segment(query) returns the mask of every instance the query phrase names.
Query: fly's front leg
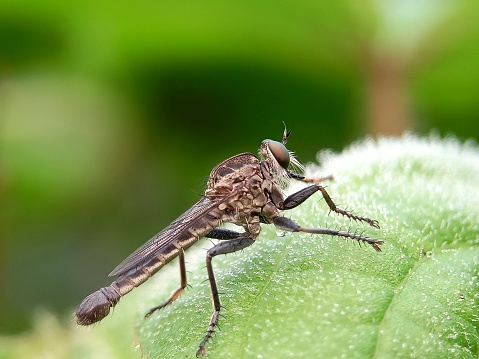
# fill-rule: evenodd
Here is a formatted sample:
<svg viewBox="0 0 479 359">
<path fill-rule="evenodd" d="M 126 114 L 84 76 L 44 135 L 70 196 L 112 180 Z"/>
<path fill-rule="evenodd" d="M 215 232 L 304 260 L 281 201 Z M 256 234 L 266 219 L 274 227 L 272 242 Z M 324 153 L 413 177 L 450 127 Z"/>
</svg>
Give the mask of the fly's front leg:
<svg viewBox="0 0 479 359">
<path fill-rule="evenodd" d="M 372 219 L 354 214 L 336 206 L 324 187 L 318 184 L 314 184 L 299 191 L 287 197 L 279 207 L 282 210 L 286 210 L 294 208 L 302 203 L 312 195 L 318 191 L 320 191 L 322 195 L 329 207 L 331 211 L 338 213 L 352 219 L 365 222 L 374 227 L 379 229 L 379 224 L 377 220 L 372 220 Z"/>
<path fill-rule="evenodd" d="M 335 179 L 334 178 L 332 175 L 331 175 L 323 177 L 311 177 L 313 178 L 306 177 L 302 174 L 300 174 L 293 172 L 288 171 L 288 176 L 291 178 L 302 181 L 308 183 L 317 183 Z"/>
<path fill-rule="evenodd" d="M 182 249 L 180 249 L 179 254 L 180 276 L 180 287 L 174 291 L 171 295 L 166 301 L 161 304 L 157 306 L 152 308 L 146 313 L 145 318 L 147 318 L 153 314 L 157 310 L 162 309 L 168 305 L 174 302 L 184 291 L 187 285 L 187 280 L 184 253 Z"/>
<path fill-rule="evenodd" d="M 273 221 L 274 225 L 279 228 L 286 231 L 295 232 L 303 232 L 317 234 L 324 234 L 353 239 L 361 243 L 366 243 L 371 245 L 377 252 L 381 252 L 379 245 L 383 244 L 383 241 L 379 240 L 376 240 L 351 233 L 345 231 L 341 231 L 332 229 L 322 228 L 309 228 L 300 226 L 300 225 L 292 220 L 285 217 L 276 217 Z"/>
<path fill-rule="evenodd" d="M 215 331 L 215 328 L 218 322 L 221 306 L 218 290 L 212 266 L 212 258 L 218 255 L 230 253 L 238 251 L 247 247 L 254 243 L 254 238 L 248 237 L 239 237 L 241 238 L 236 238 L 229 241 L 216 244 L 216 245 L 207 251 L 206 264 L 211 290 L 213 307 L 214 311 L 210 321 L 207 333 L 199 346 L 196 356 L 205 356 L 207 353 L 205 346 Z"/>
</svg>

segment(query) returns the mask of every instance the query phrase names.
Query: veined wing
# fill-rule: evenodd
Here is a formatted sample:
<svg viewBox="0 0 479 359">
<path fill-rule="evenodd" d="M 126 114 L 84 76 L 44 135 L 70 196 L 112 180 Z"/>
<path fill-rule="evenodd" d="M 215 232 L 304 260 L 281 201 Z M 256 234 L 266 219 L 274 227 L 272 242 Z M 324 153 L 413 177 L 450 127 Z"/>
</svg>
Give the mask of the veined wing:
<svg viewBox="0 0 479 359">
<path fill-rule="evenodd" d="M 228 200 L 231 196 L 227 196 L 215 201 L 212 201 L 205 197 L 203 197 L 175 220 L 167 227 L 161 231 L 131 254 L 114 269 L 108 276 L 122 275 L 133 268 L 152 259 L 175 241 L 186 235 L 191 237 L 189 230 L 199 230 L 198 225 L 206 214 L 210 213 L 213 209 L 217 208 L 219 204 Z M 204 235 L 219 224 L 205 228 L 204 223 L 202 223 Z"/>
</svg>

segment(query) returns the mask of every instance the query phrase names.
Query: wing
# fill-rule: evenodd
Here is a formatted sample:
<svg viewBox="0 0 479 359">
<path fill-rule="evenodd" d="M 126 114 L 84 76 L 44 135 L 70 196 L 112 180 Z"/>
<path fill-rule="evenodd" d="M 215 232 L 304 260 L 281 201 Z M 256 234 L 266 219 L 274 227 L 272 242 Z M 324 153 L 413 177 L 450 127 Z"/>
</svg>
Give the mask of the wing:
<svg viewBox="0 0 479 359">
<path fill-rule="evenodd" d="M 195 237 L 200 238 L 219 225 L 222 220 L 208 215 L 213 209 L 218 209 L 218 205 L 228 200 L 231 196 L 226 196 L 218 200 L 212 201 L 205 197 L 203 197 L 168 226 L 144 244 L 131 254 L 112 271 L 108 276 L 114 276 L 121 275 L 139 265 L 147 262 L 155 257 L 176 241 L 183 239 Z M 190 232 L 195 231 L 195 236 Z"/>
</svg>

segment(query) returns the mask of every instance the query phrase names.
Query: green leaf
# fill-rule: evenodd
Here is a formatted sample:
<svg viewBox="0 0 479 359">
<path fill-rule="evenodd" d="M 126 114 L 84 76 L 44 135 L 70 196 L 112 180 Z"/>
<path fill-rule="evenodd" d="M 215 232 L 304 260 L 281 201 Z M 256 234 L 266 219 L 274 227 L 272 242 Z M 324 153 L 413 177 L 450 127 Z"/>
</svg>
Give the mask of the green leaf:
<svg viewBox="0 0 479 359">
<path fill-rule="evenodd" d="M 479 281 L 479 195 L 476 187 L 479 182 L 479 152 L 472 144 L 459 144 L 454 139 L 420 138 L 406 136 L 399 139 L 364 140 L 338 155 L 325 152 L 318 157 L 322 167 L 307 165 L 307 174 L 334 175 L 336 179 L 328 184 L 327 190 L 338 205 L 365 216 L 379 220 L 381 231 L 331 213 L 319 195 L 315 195 L 298 208 L 284 214 L 304 225 L 346 229 L 385 241 L 380 254 L 368 246 L 362 247 L 335 237 L 288 233 L 280 238 L 272 226 L 266 226 L 254 245 L 238 253 L 214 258 L 213 262 L 223 306 L 219 330 L 207 346 L 209 358 L 338 358 L 439 357 L 476 358 L 479 348 Z M 206 241 L 186 253 L 190 289 L 172 305 L 144 321 L 143 313 L 164 300 L 179 283 L 177 261 L 155 276 L 149 286 L 147 298 L 143 296 L 136 329 L 141 349 L 148 357 L 193 358 L 207 328 L 212 311 L 206 271 L 204 267 L 205 247 L 210 245 Z M 297 191 L 303 185 L 295 184 L 288 192 Z"/>
</svg>

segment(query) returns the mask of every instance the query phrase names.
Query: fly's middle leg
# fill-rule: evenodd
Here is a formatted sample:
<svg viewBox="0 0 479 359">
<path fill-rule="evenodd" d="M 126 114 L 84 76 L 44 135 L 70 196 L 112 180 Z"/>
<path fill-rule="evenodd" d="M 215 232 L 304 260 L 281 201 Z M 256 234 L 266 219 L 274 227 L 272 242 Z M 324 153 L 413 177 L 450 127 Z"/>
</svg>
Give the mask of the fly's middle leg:
<svg viewBox="0 0 479 359">
<path fill-rule="evenodd" d="M 217 239 L 222 240 L 228 240 L 235 239 L 240 237 L 244 237 L 244 233 L 240 233 L 235 231 L 224 228 L 215 228 L 205 235 L 205 237 Z"/>
<path fill-rule="evenodd" d="M 219 294 L 213 270 L 212 265 L 212 258 L 218 255 L 230 253 L 238 251 L 247 247 L 254 243 L 254 238 L 250 237 L 240 237 L 224 242 L 220 242 L 207 251 L 206 264 L 211 290 L 213 307 L 214 311 L 210 321 L 207 333 L 199 346 L 196 356 L 204 356 L 208 353 L 205 347 L 207 343 L 213 335 L 218 322 L 221 308 L 221 303 L 219 298 Z"/>
<path fill-rule="evenodd" d="M 174 291 L 171 295 L 166 301 L 159 305 L 152 308 L 146 313 L 145 318 L 147 318 L 153 314 L 156 310 L 162 309 L 168 305 L 172 304 L 184 291 L 187 285 L 187 281 L 185 261 L 184 253 L 182 249 L 180 249 L 178 257 L 179 257 L 180 273 L 180 287 Z"/>
<path fill-rule="evenodd" d="M 276 217 L 273 221 L 274 225 L 282 230 L 293 232 L 301 232 L 317 234 L 323 234 L 335 236 L 352 239 L 357 241 L 360 243 L 366 243 L 371 245 L 377 252 L 381 252 L 379 245 L 383 244 L 383 240 L 377 240 L 366 237 L 345 231 L 341 231 L 333 229 L 325 228 L 320 227 L 316 228 L 303 227 L 297 223 L 290 219 L 285 217 Z"/>
</svg>

